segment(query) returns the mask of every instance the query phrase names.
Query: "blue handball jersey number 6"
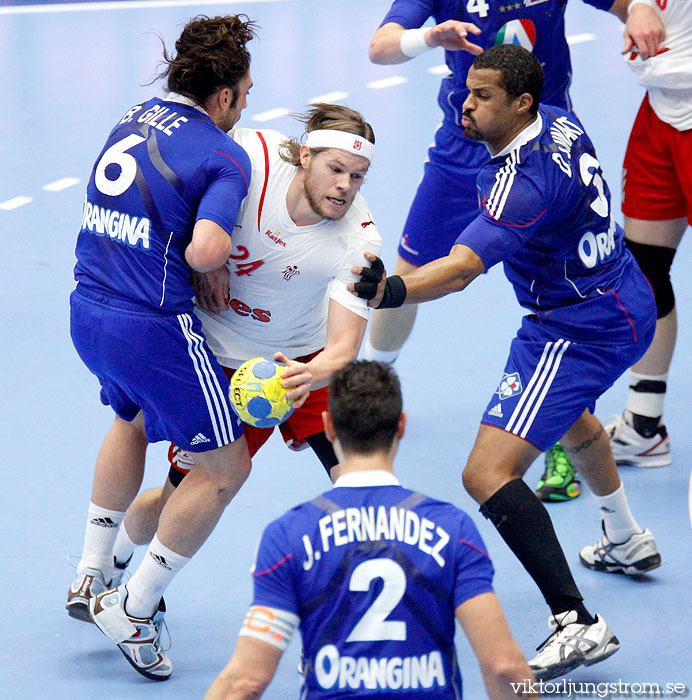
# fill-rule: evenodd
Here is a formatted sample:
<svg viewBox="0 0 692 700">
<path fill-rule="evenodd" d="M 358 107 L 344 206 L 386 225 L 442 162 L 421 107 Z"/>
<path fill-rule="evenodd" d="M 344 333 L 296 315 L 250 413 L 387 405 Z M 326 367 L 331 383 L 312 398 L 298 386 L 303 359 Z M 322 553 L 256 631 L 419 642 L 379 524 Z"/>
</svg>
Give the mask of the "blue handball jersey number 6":
<svg viewBox="0 0 692 700">
<path fill-rule="evenodd" d="M 136 176 L 138 167 L 136 159 L 126 151 L 146 140 L 142 135 L 130 134 L 107 149 L 103 154 L 97 165 L 94 178 L 94 182 L 99 191 L 106 195 L 113 196 L 118 196 L 124 193 L 133 183 Z M 117 178 L 110 180 L 106 173 L 107 167 L 112 164 L 120 166 L 120 172 Z"/>
</svg>

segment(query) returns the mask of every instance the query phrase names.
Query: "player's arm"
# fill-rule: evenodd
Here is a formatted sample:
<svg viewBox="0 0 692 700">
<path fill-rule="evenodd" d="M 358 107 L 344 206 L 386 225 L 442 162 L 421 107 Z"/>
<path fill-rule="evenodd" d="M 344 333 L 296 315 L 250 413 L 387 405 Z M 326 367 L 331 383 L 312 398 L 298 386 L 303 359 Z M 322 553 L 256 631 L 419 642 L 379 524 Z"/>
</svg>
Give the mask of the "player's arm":
<svg viewBox="0 0 692 700">
<path fill-rule="evenodd" d="M 490 700 L 517 700 L 517 698 L 539 698 L 538 694 L 532 686 L 534 678 L 526 660 L 518 646 L 512 637 L 499 601 L 494 593 L 486 592 L 469 599 L 457 607 L 455 613 L 479 662 L 486 689 Z"/>
<path fill-rule="evenodd" d="M 621 54 L 626 54 L 636 47 L 642 59 L 646 59 L 657 54 L 658 46 L 663 42 L 665 35 L 665 29 L 660 18 L 653 8 L 653 0 L 615 0 L 609 11 L 625 23 L 624 36 L 625 43 Z"/>
<path fill-rule="evenodd" d="M 247 700 L 260 698 L 273 677 L 283 652 L 283 650 L 271 644 L 256 638 L 240 636 L 230 661 L 213 683 L 205 695 L 203 700 Z"/>
<path fill-rule="evenodd" d="M 454 292 L 461 291 L 471 283 L 474 279 L 485 271 L 485 267 L 480 257 L 468 246 L 461 244 L 455 244 L 447 256 L 430 262 L 405 275 L 386 278 L 381 264 L 375 266 L 372 254 L 365 254 L 373 264 L 371 270 L 377 270 L 383 277 L 375 279 L 369 269 L 361 267 L 353 268 L 353 273 L 360 275 L 367 282 L 353 283 L 348 286 L 349 291 L 357 296 L 368 299 L 368 305 L 374 308 L 394 308 L 404 304 L 419 303 L 440 298 Z"/>
<path fill-rule="evenodd" d="M 378 64 L 395 64 L 402 63 L 431 48 L 441 47 L 450 51 L 465 50 L 475 55 L 482 53 L 483 49 L 467 40 L 468 34 L 480 34 L 481 30 L 471 23 L 454 20 L 448 20 L 433 27 L 406 29 L 400 24 L 395 22 L 388 22 L 382 25 L 375 33 L 370 41 L 369 55 L 371 62 Z"/>
<path fill-rule="evenodd" d="M 194 226 L 192 239 L 185 251 L 185 260 L 195 271 L 203 273 L 214 270 L 222 266 L 232 252 L 232 243 L 230 235 L 218 224 L 208 219 L 198 219 Z"/>
<path fill-rule="evenodd" d="M 230 300 L 229 280 L 230 274 L 227 265 L 223 264 L 222 266 L 213 270 L 204 273 L 194 271 L 191 277 L 191 284 L 195 293 L 196 301 L 197 306 L 209 313 L 219 313 L 227 308 Z"/>
<path fill-rule="evenodd" d="M 346 308 L 331 298 L 329 304 L 325 349 L 308 363 L 303 363 L 288 359 L 280 352 L 275 354 L 274 359 L 287 365 L 281 374 L 283 387 L 290 389 L 288 396 L 292 399 L 294 407 L 298 408 L 303 404 L 311 390 L 322 388 L 328 384 L 332 374 L 350 361 L 356 359 L 365 331 L 367 320 Z"/>
<path fill-rule="evenodd" d="M 311 360 L 308 364 L 313 377 L 313 390 L 327 385 L 333 373 L 357 357 L 367 325 L 367 319 L 360 316 L 331 298 L 329 302 L 327 329 L 327 336 L 324 350 Z"/>
<path fill-rule="evenodd" d="M 215 149 L 201 171 L 199 177 L 207 177 L 209 181 L 198 205 L 192 239 L 185 251 L 186 262 L 197 272 L 205 273 L 220 268 L 232 253 L 232 244 L 231 237 L 242 201 L 247 195 L 251 180 L 251 164 L 248 154 L 230 139 L 224 136 L 224 145 L 222 150 Z"/>
</svg>

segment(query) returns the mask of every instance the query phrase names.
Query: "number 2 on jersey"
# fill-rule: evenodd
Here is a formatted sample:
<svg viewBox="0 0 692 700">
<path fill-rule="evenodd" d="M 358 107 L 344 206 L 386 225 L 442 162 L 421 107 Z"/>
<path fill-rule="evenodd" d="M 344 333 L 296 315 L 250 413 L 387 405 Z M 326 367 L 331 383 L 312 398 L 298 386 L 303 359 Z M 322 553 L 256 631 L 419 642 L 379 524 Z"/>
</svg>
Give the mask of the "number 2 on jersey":
<svg viewBox="0 0 692 700">
<path fill-rule="evenodd" d="M 604 184 L 603 180 L 600 174 L 601 168 L 599 161 L 588 153 L 583 153 L 579 159 L 579 163 L 580 175 L 585 186 L 593 184 L 597 192 L 597 198 L 590 203 L 590 208 L 599 216 L 605 218 L 609 216 L 609 208 L 608 199 L 605 193 Z"/>
<path fill-rule="evenodd" d="M 346 640 L 347 642 L 362 641 L 406 641 L 406 622 L 386 619 L 402 598 L 406 589 L 406 574 L 400 565 L 389 559 L 379 558 L 363 562 L 355 568 L 349 581 L 349 590 L 357 592 L 368 592 L 374 579 L 380 578 L 384 581 L 382 590 L 357 623 Z"/>
</svg>

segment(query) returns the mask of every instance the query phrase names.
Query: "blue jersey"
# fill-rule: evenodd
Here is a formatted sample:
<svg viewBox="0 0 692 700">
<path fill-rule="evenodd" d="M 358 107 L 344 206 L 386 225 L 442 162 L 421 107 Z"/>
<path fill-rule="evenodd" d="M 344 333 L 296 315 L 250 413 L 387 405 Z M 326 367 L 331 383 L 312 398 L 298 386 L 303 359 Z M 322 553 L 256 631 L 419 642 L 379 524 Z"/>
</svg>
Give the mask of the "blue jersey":
<svg viewBox="0 0 692 700">
<path fill-rule="evenodd" d="M 315 500 L 297 507 L 269 525 L 263 534 L 253 575 L 255 590 L 253 604 L 281 609 L 299 616 L 304 648 L 306 698 L 362 697 L 371 700 L 403 695 L 410 698 L 461 699 L 461 680 L 454 647 L 455 609 L 470 598 L 492 590 L 493 569 L 478 531 L 469 517 L 451 504 L 440 502 L 396 485 L 336 487 Z"/>
<path fill-rule="evenodd" d="M 189 104 L 180 102 L 177 95 L 173 99 L 153 99 L 130 108 L 111 132 L 93 170 L 88 184 L 81 228 L 77 241 L 75 277 L 81 286 L 156 310 L 178 313 L 191 311 L 193 292 L 189 281 L 191 269 L 184 259 L 184 252 L 191 240 L 194 224 L 199 219 L 210 219 L 231 235 L 240 203 L 247 193 L 251 169 L 247 154 L 213 123 L 210 117 Z"/>
<path fill-rule="evenodd" d="M 580 123 L 572 114 L 550 107 L 541 107 L 536 120 L 481 169 L 477 182 L 482 211 L 457 239 L 479 255 L 487 269 L 501 261 L 521 305 L 537 314 L 540 322 L 566 323 L 570 328 L 566 337 L 577 340 L 582 332 L 585 339 L 594 342 L 594 327 L 607 334 L 614 342 L 620 333 L 630 341 L 631 323 L 617 294 L 621 288 L 633 289 L 628 279 L 642 275 L 624 244 L 624 231 L 613 219 L 609 191 L 593 146 Z M 628 303 L 636 300 L 628 298 L 635 292 L 627 291 Z"/>
<path fill-rule="evenodd" d="M 395 22 L 408 29 L 422 26 L 430 16 L 438 24 L 448 20 L 456 20 L 473 23 L 483 32 L 479 35 L 469 35 L 469 40 L 485 49 L 497 44 L 516 43 L 533 52 L 541 63 L 545 73 L 545 83 L 540 102 L 571 109 L 568 91 L 571 79 L 571 65 L 568 45 L 565 38 L 564 15 L 567 0 L 518 0 L 512 3 L 501 0 L 395 0 L 383 22 Z M 445 51 L 445 58 L 451 74 L 442 80 L 438 101 L 444 113 L 444 124 L 459 126 L 464 102 L 467 96 L 466 77 L 475 56 L 465 51 Z M 596 8 L 607 10 L 611 7 L 613 0 L 584 0 Z"/>
</svg>

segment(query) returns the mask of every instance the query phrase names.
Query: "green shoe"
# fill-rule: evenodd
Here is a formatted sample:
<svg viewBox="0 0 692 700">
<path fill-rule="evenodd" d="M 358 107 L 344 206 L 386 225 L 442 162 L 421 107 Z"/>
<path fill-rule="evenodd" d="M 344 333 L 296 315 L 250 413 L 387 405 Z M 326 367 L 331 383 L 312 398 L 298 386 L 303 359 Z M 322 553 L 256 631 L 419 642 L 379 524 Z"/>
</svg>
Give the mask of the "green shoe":
<svg viewBox="0 0 692 700">
<path fill-rule="evenodd" d="M 551 502 L 572 500 L 580 495 L 580 482 L 576 477 L 576 471 L 558 442 L 553 447 L 545 452 L 545 470 L 537 486 L 536 494 L 540 500 Z"/>
</svg>

